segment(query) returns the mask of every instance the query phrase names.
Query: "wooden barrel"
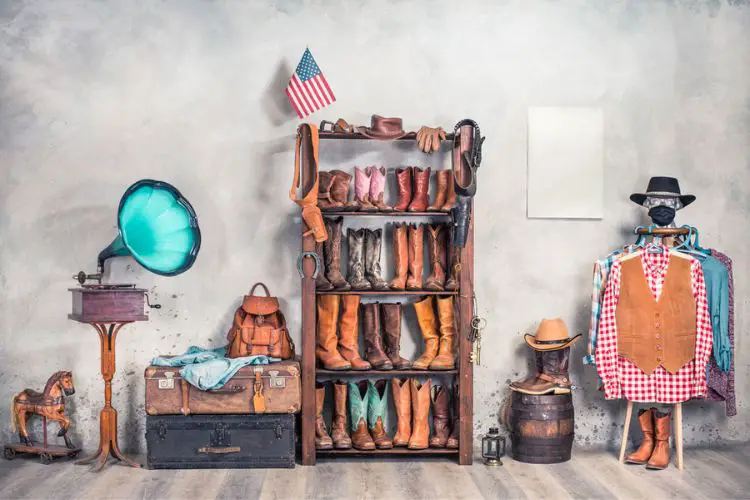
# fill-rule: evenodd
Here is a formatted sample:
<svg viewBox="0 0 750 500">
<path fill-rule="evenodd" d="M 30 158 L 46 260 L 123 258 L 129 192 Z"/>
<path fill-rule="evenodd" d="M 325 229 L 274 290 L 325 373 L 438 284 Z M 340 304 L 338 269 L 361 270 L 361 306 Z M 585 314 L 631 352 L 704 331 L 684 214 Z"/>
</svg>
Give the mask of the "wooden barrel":
<svg viewBox="0 0 750 500">
<path fill-rule="evenodd" d="M 511 432 L 511 442 L 512 446 L 511 455 L 515 460 L 523 462 L 545 464 L 565 462 L 570 459 L 574 433 L 574 411 L 571 394 L 559 395 L 530 395 L 512 391 L 512 395 L 509 416 L 509 424 Z"/>
</svg>

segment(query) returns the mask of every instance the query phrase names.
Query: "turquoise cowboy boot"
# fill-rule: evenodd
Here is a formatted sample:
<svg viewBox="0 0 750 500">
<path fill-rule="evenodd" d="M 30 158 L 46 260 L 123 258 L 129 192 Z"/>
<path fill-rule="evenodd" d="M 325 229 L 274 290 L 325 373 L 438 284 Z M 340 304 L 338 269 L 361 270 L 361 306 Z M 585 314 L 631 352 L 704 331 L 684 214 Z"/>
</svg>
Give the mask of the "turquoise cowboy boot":
<svg viewBox="0 0 750 500">
<path fill-rule="evenodd" d="M 393 447 L 393 442 L 386 432 L 387 424 L 387 396 L 389 392 L 389 383 L 385 378 L 374 382 L 370 380 L 368 383 L 367 393 L 365 398 L 368 403 L 368 418 L 369 428 L 375 444 L 378 449 L 389 449 Z"/>
<path fill-rule="evenodd" d="M 351 429 L 351 437 L 353 448 L 361 450 L 374 450 L 376 446 L 367 428 L 367 409 L 369 392 L 366 379 L 357 383 L 349 382 L 349 401 Z"/>
</svg>

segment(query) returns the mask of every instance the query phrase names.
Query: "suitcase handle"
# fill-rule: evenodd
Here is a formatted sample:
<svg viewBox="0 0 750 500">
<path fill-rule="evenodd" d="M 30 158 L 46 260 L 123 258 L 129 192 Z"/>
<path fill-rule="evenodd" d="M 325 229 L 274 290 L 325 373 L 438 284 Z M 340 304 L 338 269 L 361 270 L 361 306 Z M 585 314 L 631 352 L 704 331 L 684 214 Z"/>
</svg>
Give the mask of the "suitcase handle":
<svg viewBox="0 0 750 500">
<path fill-rule="evenodd" d="M 234 394 L 239 393 L 245 391 L 246 387 L 241 385 L 233 385 L 231 386 L 227 386 L 214 390 L 209 391 L 212 393 L 225 394 Z"/>
<path fill-rule="evenodd" d="M 197 450 L 198 453 L 209 454 L 222 454 L 237 453 L 241 451 L 241 447 L 202 447 Z"/>
</svg>

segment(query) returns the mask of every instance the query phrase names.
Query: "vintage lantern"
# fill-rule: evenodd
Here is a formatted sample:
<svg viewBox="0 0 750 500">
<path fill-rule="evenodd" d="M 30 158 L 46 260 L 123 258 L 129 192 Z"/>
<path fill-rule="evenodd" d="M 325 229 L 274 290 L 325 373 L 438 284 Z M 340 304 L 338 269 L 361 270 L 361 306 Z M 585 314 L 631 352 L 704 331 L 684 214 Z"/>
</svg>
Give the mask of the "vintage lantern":
<svg viewBox="0 0 750 500">
<path fill-rule="evenodd" d="M 500 436 L 499 431 L 497 427 L 491 427 L 486 435 L 482 439 L 482 456 L 485 461 L 485 465 L 494 466 L 503 465 L 501 459 L 505 455 L 506 447 L 506 440 L 504 436 Z"/>
</svg>

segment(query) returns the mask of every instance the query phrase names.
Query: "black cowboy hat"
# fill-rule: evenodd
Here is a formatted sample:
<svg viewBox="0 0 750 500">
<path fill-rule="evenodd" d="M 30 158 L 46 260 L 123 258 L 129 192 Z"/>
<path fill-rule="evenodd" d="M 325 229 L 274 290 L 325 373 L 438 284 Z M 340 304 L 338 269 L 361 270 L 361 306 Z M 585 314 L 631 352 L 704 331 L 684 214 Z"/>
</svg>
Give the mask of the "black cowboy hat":
<svg viewBox="0 0 750 500">
<path fill-rule="evenodd" d="M 630 200 L 642 206 L 647 197 L 666 198 L 679 198 L 684 207 L 695 201 L 696 197 L 688 194 L 682 195 L 680 189 L 679 184 L 677 179 L 672 177 L 652 177 L 649 181 L 646 193 L 635 193 L 630 195 Z"/>
</svg>

